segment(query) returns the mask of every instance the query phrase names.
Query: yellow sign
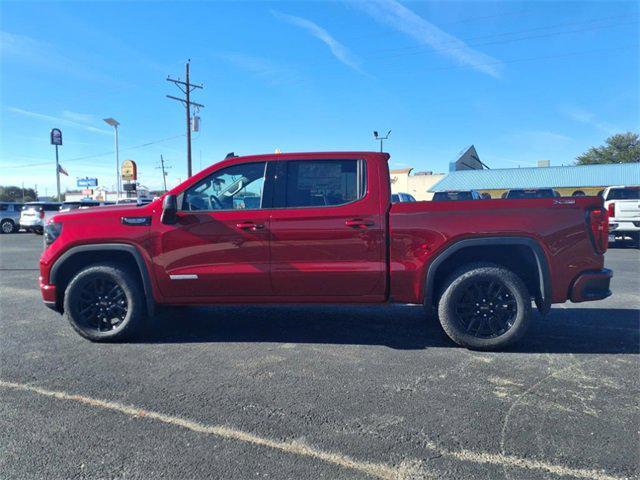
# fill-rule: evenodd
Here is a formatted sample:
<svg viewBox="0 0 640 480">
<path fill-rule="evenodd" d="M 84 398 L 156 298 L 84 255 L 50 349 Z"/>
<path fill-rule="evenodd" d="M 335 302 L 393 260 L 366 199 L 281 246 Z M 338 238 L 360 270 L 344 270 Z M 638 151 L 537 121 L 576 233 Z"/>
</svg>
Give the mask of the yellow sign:
<svg viewBox="0 0 640 480">
<path fill-rule="evenodd" d="M 122 163 L 121 170 L 121 176 L 123 180 L 128 181 L 133 181 L 137 180 L 137 166 L 134 160 L 126 160 Z"/>
</svg>

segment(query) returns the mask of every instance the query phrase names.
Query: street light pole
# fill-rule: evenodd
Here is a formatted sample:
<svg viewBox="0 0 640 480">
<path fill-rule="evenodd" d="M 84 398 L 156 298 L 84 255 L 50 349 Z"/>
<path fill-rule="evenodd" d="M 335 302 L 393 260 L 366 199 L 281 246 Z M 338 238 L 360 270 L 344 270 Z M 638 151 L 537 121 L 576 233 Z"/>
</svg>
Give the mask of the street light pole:
<svg viewBox="0 0 640 480">
<path fill-rule="evenodd" d="M 375 139 L 380 141 L 380 151 L 382 154 L 383 150 L 383 141 L 389 138 L 389 133 L 390 135 L 391 131 L 390 129 L 384 137 L 383 137 L 379 135 L 377 131 L 375 131 L 373 132 L 374 136 Z"/>
<path fill-rule="evenodd" d="M 103 120 L 110 126 L 114 127 L 115 133 L 115 142 L 116 164 L 116 200 L 118 200 L 120 196 L 121 189 L 119 159 L 119 143 L 118 130 L 119 122 L 112 118 L 107 118 Z"/>
</svg>

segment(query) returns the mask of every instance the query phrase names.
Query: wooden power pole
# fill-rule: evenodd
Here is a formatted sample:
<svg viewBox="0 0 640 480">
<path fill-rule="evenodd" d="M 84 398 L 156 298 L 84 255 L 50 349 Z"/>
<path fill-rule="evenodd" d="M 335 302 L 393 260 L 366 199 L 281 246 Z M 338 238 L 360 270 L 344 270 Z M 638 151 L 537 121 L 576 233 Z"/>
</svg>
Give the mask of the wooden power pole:
<svg viewBox="0 0 640 480">
<path fill-rule="evenodd" d="M 192 177 L 192 166 L 191 143 L 191 105 L 204 109 L 204 105 L 191 101 L 190 96 L 191 92 L 197 88 L 202 89 L 203 85 L 190 83 L 190 58 L 186 64 L 186 81 L 181 81 L 178 77 L 178 79 L 167 78 L 167 81 L 174 83 L 185 95 L 185 98 L 180 98 L 169 95 L 165 95 L 169 98 L 180 102 L 184 104 L 186 109 L 187 137 L 187 169 L 188 177 Z"/>
</svg>

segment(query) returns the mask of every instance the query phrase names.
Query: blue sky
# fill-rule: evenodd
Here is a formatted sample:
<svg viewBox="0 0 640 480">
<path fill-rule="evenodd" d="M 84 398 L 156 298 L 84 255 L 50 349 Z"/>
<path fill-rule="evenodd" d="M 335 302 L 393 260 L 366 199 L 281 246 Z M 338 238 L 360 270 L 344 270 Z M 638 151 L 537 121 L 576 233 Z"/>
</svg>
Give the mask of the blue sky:
<svg viewBox="0 0 640 480">
<path fill-rule="evenodd" d="M 638 2 L 402 2 L 379 0 L 368 2 L 3 2 L 1 19 L 0 184 L 38 184 L 40 193 L 55 191 L 54 151 L 47 138 L 52 126 L 64 130 L 61 163 L 71 176 L 62 178 L 63 187 L 74 187 L 76 177 L 97 176 L 102 186 L 114 185 L 113 132 L 101 119 L 114 116 L 120 123 L 121 158 L 138 161 L 141 182 L 152 188 L 160 188 L 159 155 L 163 154 L 170 166 L 169 185 L 186 177 L 184 109 L 164 96 L 181 93 L 165 77 L 184 77 L 184 60 L 192 59 L 192 79 L 205 85 L 193 98 L 203 104 L 201 132 L 194 134 L 193 151 L 195 171 L 216 162 L 230 151 L 243 154 L 283 151 L 343 150 L 376 150 L 371 131 L 393 129 L 385 149 L 392 154 L 391 168 L 413 166 L 420 170 L 445 171 L 461 149 L 474 143 L 482 160 L 492 168 L 525 167 L 547 158 L 553 165 L 570 164 L 579 153 L 616 132 L 640 129 Z"/>
</svg>

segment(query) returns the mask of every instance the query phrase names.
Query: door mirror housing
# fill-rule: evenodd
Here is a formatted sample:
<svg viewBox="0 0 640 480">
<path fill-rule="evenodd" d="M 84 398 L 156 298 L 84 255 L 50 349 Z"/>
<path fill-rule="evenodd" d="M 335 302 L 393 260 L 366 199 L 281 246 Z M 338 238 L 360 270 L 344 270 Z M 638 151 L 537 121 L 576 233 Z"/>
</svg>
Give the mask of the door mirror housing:
<svg viewBox="0 0 640 480">
<path fill-rule="evenodd" d="M 177 213 L 178 210 L 177 205 L 177 199 L 175 195 L 166 195 L 163 201 L 163 206 L 161 218 L 161 222 L 168 225 L 176 223 L 178 218 Z"/>
</svg>

